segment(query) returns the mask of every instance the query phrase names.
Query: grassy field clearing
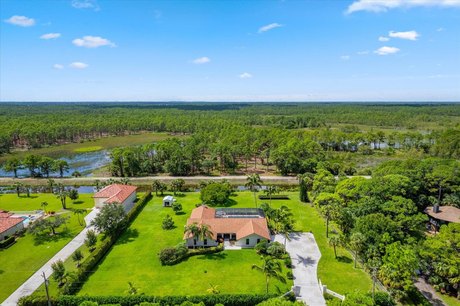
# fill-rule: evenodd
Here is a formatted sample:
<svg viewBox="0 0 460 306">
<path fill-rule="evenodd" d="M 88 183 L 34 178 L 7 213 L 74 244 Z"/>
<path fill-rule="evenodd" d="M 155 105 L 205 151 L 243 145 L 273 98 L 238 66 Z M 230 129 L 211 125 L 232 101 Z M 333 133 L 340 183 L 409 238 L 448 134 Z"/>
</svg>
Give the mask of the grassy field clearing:
<svg viewBox="0 0 460 306">
<path fill-rule="evenodd" d="M 158 251 L 167 246 L 174 246 L 182 241 L 183 227 L 192 209 L 200 202 L 198 193 L 187 193 L 182 197 L 178 197 L 178 201 L 183 205 L 185 214 L 175 216 L 170 208 L 162 208 L 161 197 L 154 197 L 117 243 L 84 285 L 80 294 L 97 295 L 124 294 L 130 281 L 144 293 L 150 295 L 166 295 L 175 294 L 180 295 L 205 294 L 210 285 L 217 285 L 221 293 L 248 293 L 253 292 L 262 293 L 264 289 L 264 276 L 251 268 L 251 264 L 260 264 L 260 258 L 252 249 L 237 251 L 228 251 L 215 255 L 193 257 L 175 266 L 162 267 L 157 257 Z M 354 269 L 351 257 L 345 251 L 341 251 L 341 255 L 348 259 L 340 261 L 334 260 L 333 251 L 327 244 L 325 237 L 325 226 L 321 218 L 312 207 L 298 202 L 298 193 L 289 193 L 291 200 L 273 201 L 273 206 L 289 205 L 297 219 L 296 229 L 300 231 L 313 231 L 323 254 L 320 264 L 319 277 L 331 289 L 343 293 L 355 290 L 368 290 L 371 285 L 369 277 L 361 269 Z M 239 192 L 233 198 L 235 202 L 233 207 L 254 207 L 252 194 L 248 192 Z M 177 227 L 173 230 L 167 232 L 161 228 L 161 222 L 166 214 L 171 214 Z M 287 291 L 291 284 L 284 285 L 276 281 L 271 281 L 270 291 Z"/>
<path fill-rule="evenodd" d="M 83 229 L 79 222 L 77 216 L 70 211 L 73 209 L 79 208 L 83 209 L 93 207 L 94 202 L 90 194 L 82 194 L 77 201 L 67 201 L 68 212 L 63 212 L 60 202 L 53 194 L 31 194 L 30 198 L 24 197 L 18 197 L 14 194 L 0 194 L 0 210 L 19 211 L 28 211 L 41 209 L 40 204 L 44 201 L 48 202 L 47 211 L 55 211 L 71 218 L 66 226 L 62 226 L 57 230 L 58 235 L 44 239 L 37 239 L 32 235 L 27 233 L 18 239 L 17 242 L 8 248 L 0 251 L 0 301 L 4 300 L 22 284 L 26 280 Z"/>
</svg>

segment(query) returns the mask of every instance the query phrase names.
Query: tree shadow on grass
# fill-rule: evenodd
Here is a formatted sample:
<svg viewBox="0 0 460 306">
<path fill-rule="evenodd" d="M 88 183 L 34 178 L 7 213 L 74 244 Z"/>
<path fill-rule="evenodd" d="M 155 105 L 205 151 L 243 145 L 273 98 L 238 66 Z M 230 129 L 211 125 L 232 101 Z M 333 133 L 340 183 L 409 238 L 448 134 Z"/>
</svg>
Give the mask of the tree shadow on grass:
<svg viewBox="0 0 460 306">
<path fill-rule="evenodd" d="M 85 202 L 81 200 L 77 200 L 72 202 L 72 203 L 76 205 L 81 204 L 82 204 Z"/>
<path fill-rule="evenodd" d="M 177 215 L 184 215 L 187 213 L 183 211 L 181 211 L 174 214 Z"/>
<path fill-rule="evenodd" d="M 25 195 L 20 195 L 19 198 L 30 199 L 34 199 L 39 197 L 36 195 L 31 195 L 28 197 Z"/>
<path fill-rule="evenodd" d="M 47 231 L 37 235 L 34 235 L 34 245 L 36 246 L 52 242 L 54 243 L 64 239 L 74 238 L 74 234 L 67 228 L 63 230 L 59 232 L 59 231 L 54 235 L 49 235 L 51 234 Z"/>
<path fill-rule="evenodd" d="M 337 256 L 337 261 L 345 263 L 351 263 L 353 260 L 350 258 L 346 256 Z"/>
<path fill-rule="evenodd" d="M 228 256 L 227 253 L 219 252 L 221 253 L 206 254 L 198 256 L 197 255 L 197 259 L 204 260 L 223 260 Z"/>
<path fill-rule="evenodd" d="M 128 228 L 125 232 L 118 240 L 116 243 L 117 245 L 122 244 L 126 244 L 134 241 L 139 235 L 139 231 L 136 229 L 134 229 Z"/>
</svg>

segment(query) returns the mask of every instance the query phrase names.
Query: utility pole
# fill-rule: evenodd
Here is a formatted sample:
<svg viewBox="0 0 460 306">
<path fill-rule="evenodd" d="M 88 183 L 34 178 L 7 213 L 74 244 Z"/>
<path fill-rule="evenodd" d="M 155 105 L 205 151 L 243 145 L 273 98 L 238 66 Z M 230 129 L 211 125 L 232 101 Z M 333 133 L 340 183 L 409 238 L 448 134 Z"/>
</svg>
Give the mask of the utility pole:
<svg viewBox="0 0 460 306">
<path fill-rule="evenodd" d="M 49 282 L 44 272 L 42 272 L 42 278 L 43 276 L 46 292 L 48 304 L 48 306 L 51 306 L 51 302 L 50 300 L 48 288 Z"/>
<path fill-rule="evenodd" d="M 377 268 L 375 267 L 373 267 L 372 270 L 373 270 L 372 273 L 373 284 L 372 293 L 372 298 L 374 302 L 375 300 L 375 293 L 376 277 L 376 272 Z"/>
</svg>

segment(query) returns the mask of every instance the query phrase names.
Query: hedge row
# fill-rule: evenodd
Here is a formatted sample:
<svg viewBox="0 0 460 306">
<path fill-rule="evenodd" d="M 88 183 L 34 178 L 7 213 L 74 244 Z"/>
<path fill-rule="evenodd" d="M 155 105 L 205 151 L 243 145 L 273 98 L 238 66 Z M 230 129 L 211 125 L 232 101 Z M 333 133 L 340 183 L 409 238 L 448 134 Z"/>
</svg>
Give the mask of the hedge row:
<svg viewBox="0 0 460 306">
<path fill-rule="evenodd" d="M 159 256 L 160 261 L 162 265 L 173 265 L 177 264 L 181 262 L 187 258 L 198 255 L 211 254 L 218 253 L 224 250 L 223 244 L 222 243 L 215 247 L 211 247 L 194 249 L 187 249 L 187 246 L 185 244 L 181 244 L 175 247 L 168 247 L 160 251 Z"/>
<path fill-rule="evenodd" d="M 61 291 L 65 294 L 74 294 L 78 292 L 83 284 L 85 282 L 96 266 L 105 255 L 109 251 L 112 246 L 123 233 L 126 227 L 125 227 L 111 237 L 107 237 L 80 265 L 79 269 L 76 273 L 69 276 L 67 281 Z M 148 202 L 152 197 L 151 192 L 147 192 L 133 207 L 127 216 L 128 221 L 127 226 L 133 221 L 142 210 Z"/>
<path fill-rule="evenodd" d="M 15 237 L 13 236 L 11 236 L 7 238 L 0 242 L 0 249 L 1 249 L 5 248 L 9 246 L 15 242 Z"/>
<path fill-rule="evenodd" d="M 287 195 L 272 195 L 271 198 L 271 200 L 289 200 L 289 196 Z M 266 195 L 258 195 L 259 199 L 264 200 L 270 200 L 270 196 Z"/>
<path fill-rule="evenodd" d="M 134 306 L 144 302 L 153 302 L 158 303 L 162 306 L 170 306 L 179 305 L 186 301 L 197 303 L 203 302 L 207 306 L 214 306 L 217 304 L 222 304 L 226 306 L 254 306 L 270 298 L 277 297 L 273 294 L 264 295 L 260 294 L 217 294 L 215 295 L 181 296 L 163 296 L 159 297 L 142 295 L 120 296 L 73 296 L 65 295 L 55 298 L 51 301 L 53 306 L 78 306 L 85 301 L 92 301 L 96 302 L 100 305 L 107 304 L 119 304 L 122 306 Z M 21 306 L 47 306 L 47 301 L 46 297 L 35 297 L 29 296 L 21 299 L 18 305 Z"/>
</svg>

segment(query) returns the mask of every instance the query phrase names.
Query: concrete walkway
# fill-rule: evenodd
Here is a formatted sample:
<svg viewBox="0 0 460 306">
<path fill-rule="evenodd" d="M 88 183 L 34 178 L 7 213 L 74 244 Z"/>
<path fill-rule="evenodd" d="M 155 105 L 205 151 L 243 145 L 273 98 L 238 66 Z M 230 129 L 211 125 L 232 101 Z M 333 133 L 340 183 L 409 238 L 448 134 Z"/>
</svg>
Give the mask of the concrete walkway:
<svg viewBox="0 0 460 306">
<path fill-rule="evenodd" d="M 415 286 L 430 303 L 435 306 L 447 306 L 441 299 L 438 294 L 432 286 L 426 282 L 426 280 L 420 277 L 419 277 L 414 284 Z"/>
<path fill-rule="evenodd" d="M 51 265 L 58 260 L 64 261 L 71 256 L 74 251 L 84 244 L 84 241 L 86 237 L 86 233 L 89 229 L 93 229 L 93 226 L 88 226 L 80 232 L 75 238 L 66 245 L 45 264 L 39 269 L 1 304 L 3 306 L 16 306 L 18 301 L 22 297 L 27 296 L 31 294 L 43 284 L 44 280 L 42 274 L 44 271 L 47 278 L 51 276 L 52 272 Z M 97 210 L 93 210 L 84 218 L 87 225 L 89 225 L 96 216 L 98 212 Z"/>
<path fill-rule="evenodd" d="M 320 251 L 312 233 L 292 233 L 289 235 L 290 239 L 286 241 L 286 249 L 292 260 L 293 267 L 294 285 L 295 286 L 300 288 L 298 299 L 310 306 L 325 306 L 326 304 L 325 300 L 319 286 L 317 275 L 317 268 L 321 255 Z M 280 235 L 276 235 L 274 240 L 284 244 L 284 236 Z"/>
</svg>

